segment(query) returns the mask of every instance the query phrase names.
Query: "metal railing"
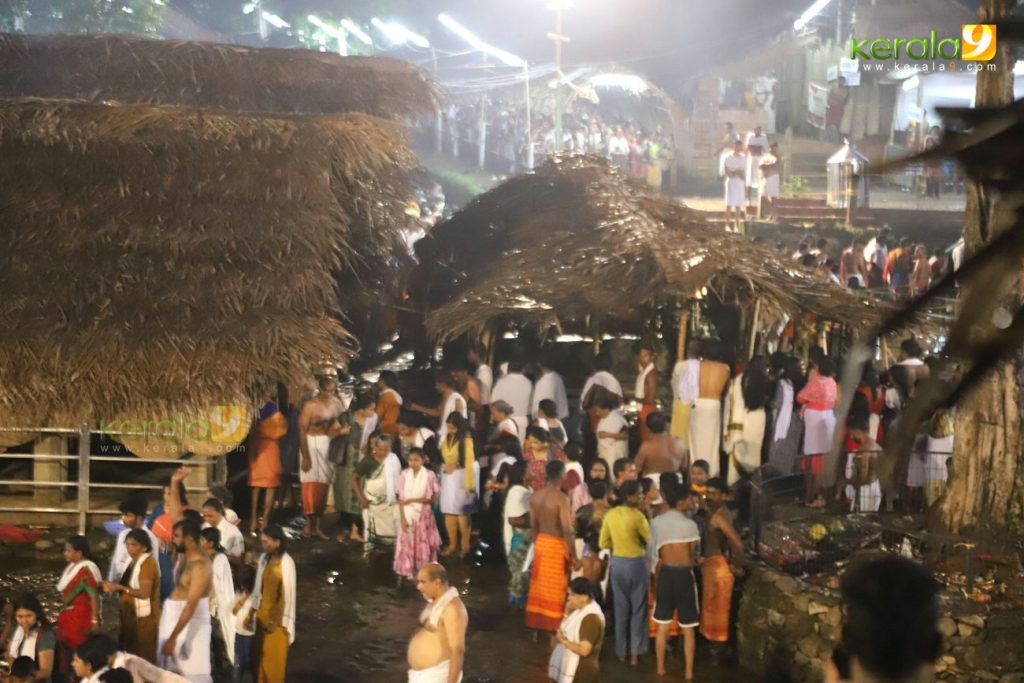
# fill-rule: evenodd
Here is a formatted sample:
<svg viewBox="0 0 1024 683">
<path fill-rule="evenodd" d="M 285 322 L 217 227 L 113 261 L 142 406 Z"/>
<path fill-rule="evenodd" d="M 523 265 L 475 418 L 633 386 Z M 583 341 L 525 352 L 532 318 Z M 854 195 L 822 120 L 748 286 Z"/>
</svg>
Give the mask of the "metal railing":
<svg viewBox="0 0 1024 683">
<path fill-rule="evenodd" d="M 214 466 L 213 481 L 222 481 L 226 472 L 226 457 L 218 457 L 210 459 L 142 458 L 134 456 L 116 456 L 96 455 L 91 452 L 91 436 L 100 433 L 91 430 L 88 422 L 83 422 L 81 429 L 26 427 L 0 427 L 0 433 L 21 432 L 78 438 L 78 454 L 54 453 L 31 453 L 27 454 L 3 453 L 0 459 L 51 462 L 74 462 L 78 464 L 77 481 L 34 480 L 6 479 L 0 479 L 0 486 L 9 486 L 37 488 L 75 488 L 77 492 L 75 507 L 15 506 L 0 506 L 0 512 L 24 512 L 44 514 L 63 514 L 76 513 L 79 533 L 86 533 L 89 514 L 121 514 L 117 509 L 92 507 L 92 489 L 101 489 L 162 491 L 164 484 L 145 484 L 126 482 L 92 482 L 91 477 L 91 465 L 95 462 L 190 466 L 197 467 Z M 102 436 L 147 437 L 146 433 L 103 430 Z M 189 487 L 188 491 L 205 491 L 206 487 Z"/>
</svg>

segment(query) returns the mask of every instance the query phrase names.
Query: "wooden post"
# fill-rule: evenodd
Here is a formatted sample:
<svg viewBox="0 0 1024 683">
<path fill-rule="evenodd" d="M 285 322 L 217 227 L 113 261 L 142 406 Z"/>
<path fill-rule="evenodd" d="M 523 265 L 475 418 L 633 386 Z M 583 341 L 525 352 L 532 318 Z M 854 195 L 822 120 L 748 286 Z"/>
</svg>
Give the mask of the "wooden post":
<svg viewBox="0 0 1024 683">
<path fill-rule="evenodd" d="M 881 355 L 881 366 L 883 370 L 888 370 L 890 366 L 889 363 L 889 353 L 887 341 L 886 337 L 883 336 L 880 341 Z"/>
<path fill-rule="evenodd" d="M 500 338 L 500 334 L 498 324 L 494 323 L 485 333 L 487 353 L 487 365 L 492 368 L 492 372 L 495 368 L 495 364 L 497 347 Z"/>
<path fill-rule="evenodd" d="M 754 312 L 751 324 L 749 347 L 747 357 L 749 360 L 755 354 L 756 348 L 758 328 L 760 320 L 761 300 L 759 297 L 755 302 Z"/>
<path fill-rule="evenodd" d="M 680 361 L 685 359 L 690 314 L 689 307 L 680 313 L 679 320 L 679 326 L 677 342 L 677 351 L 676 360 Z"/>
<path fill-rule="evenodd" d="M 68 482 L 68 460 L 59 460 L 46 459 L 33 461 L 33 481 Z M 38 455 L 68 455 L 68 439 L 62 435 L 49 435 L 43 434 L 33 443 L 33 452 Z M 61 487 L 44 486 L 35 488 L 33 492 L 33 504 L 37 507 L 59 507 L 66 498 L 67 492 Z"/>
</svg>

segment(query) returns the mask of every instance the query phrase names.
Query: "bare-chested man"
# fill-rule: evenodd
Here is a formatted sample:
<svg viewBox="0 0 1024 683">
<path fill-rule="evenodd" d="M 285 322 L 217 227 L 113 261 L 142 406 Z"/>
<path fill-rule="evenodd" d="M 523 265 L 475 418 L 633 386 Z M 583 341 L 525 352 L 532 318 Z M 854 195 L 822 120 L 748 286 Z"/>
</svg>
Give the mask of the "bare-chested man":
<svg viewBox="0 0 1024 683">
<path fill-rule="evenodd" d="M 422 627 L 411 639 L 407 653 L 408 669 L 408 683 L 457 683 L 462 680 L 465 652 L 465 638 L 468 621 L 467 611 L 455 588 L 450 586 L 445 568 L 438 563 L 430 563 L 420 568 L 417 574 L 417 588 L 429 603 L 422 613 L 420 619 Z"/>
<path fill-rule="evenodd" d="M 338 419 L 346 409 L 337 394 L 337 380 L 330 376 L 323 376 L 318 379 L 319 393 L 304 404 L 299 417 L 300 477 L 302 492 L 303 512 L 307 519 L 303 534 L 306 538 L 314 534 L 324 539 L 328 538 L 320 526 L 327 502 L 328 488 L 332 481 L 334 468 L 328 457 L 330 441 L 333 437 L 345 434 L 349 428 L 341 426 Z"/>
<path fill-rule="evenodd" d="M 708 640 L 714 643 L 728 642 L 730 609 L 735 576 L 742 573 L 743 544 L 733 525 L 731 516 L 725 504 L 728 493 L 728 486 L 722 477 L 713 477 L 706 482 L 707 493 L 706 501 L 709 518 L 705 545 L 703 549 L 704 559 L 702 566 L 703 598 L 700 625 L 701 634 Z"/>
<path fill-rule="evenodd" d="M 668 419 L 661 412 L 655 412 L 648 416 L 646 422 L 651 435 L 649 439 L 640 446 L 635 459 L 635 464 L 640 477 L 646 477 L 651 479 L 657 488 L 660 474 L 670 472 L 686 471 L 689 466 L 689 458 L 686 452 L 668 431 Z"/>
<path fill-rule="evenodd" d="M 857 287 L 862 289 L 867 287 L 868 278 L 867 265 L 864 255 L 865 244 L 863 238 L 858 237 L 853 240 L 851 247 L 844 250 L 841 256 L 839 278 L 842 286 L 852 286 L 851 281 L 855 281 Z"/>
<path fill-rule="evenodd" d="M 547 463 L 545 470 L 546 484 L 542 489 L 534 493 L 530 502 L 530 515 L 531 529 L 534 539 L 534 554 L 526 612 L 526 626 L 537 631 L 557 632 L 563 618 L 570 564 L 577 566 L 570 500 L 560 489 L 566 472 L 562 461 L 554 460 Z"/>
<path fill-rule="evenodd" d="M 653 520 L 647 550 L 655 587 L 655 605 L 652 617 L 658 628 L 655 647 L 658 675 L 665 675 L 665 656 L 668 632 L 674 612 L 683 631 L 685 663 L 685 680 L 692 681 L 695 650 L 695 630 L 699 623 L 699 610 L 694 567 L 696 563 L 700 533 L 696 523 L 686 515 L 692 506 L 693 496 L 679 484 L 666 487 L 662 494 L 668 506 L 667 510 Z"/>
<path fill-rule="evenodd" d="M 695 460 L 704 460 L 710 464 L 710 476 L 716 476 L 720 470 L 720 450 L 722 409 L 721 400 L 731 376 L 730 366 L 724 360 L 725 354 L 720 344 L 705 342 L 701 346 L 703 355 L 700 362 L 699 375 L 699 393 L 690 414 L 690 457 Z"/>
<path fill-rule="evenodd" d="M 209 599 L 212 576 L 211 562 L 200 546 L 201 523 L 194 519 L 185 519 L 175 523 L 173 530 L 173 542 L 177 557 L 173 591 L 163 605 L 159 627 L 158 650 L 158 664 L 164 669 L 180 674 L 194 683 L 207 683 L 212 681 L 210 648 L 211 642 L 211 626 Z"/>
</svg>

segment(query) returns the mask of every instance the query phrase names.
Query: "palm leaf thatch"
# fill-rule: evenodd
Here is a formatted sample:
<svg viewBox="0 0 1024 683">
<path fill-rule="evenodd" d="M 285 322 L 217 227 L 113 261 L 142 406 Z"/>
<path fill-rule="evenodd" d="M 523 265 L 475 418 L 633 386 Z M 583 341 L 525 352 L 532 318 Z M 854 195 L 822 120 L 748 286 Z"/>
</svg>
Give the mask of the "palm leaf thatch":
<svg viewBox="0 0 1024 683">
<path fill-rule="evenodd" d="M 876 307 L 868 299 L 818 280 L 811 273 L 779 260 L 778 254 L 709 223 L 701 214 L 676 202 L 649 194 L 602 159 L 594 157 L 573 157 L 548 161 L 533 174 L 514 178 L 483 195 L 432 233 L 430 244 L 435 272 L 427 330 L 436 338 L 449 339 L 467 332 L 478 332 L 495 320 L 507 319 L 536 323 L 595 315 L 630 320 L 642 314 L 687 300 L 704 288 L 724 301 L 740 303 L 761 300 L 765 316 L 805 311 L 860 327 L 876 320 Z"/>
<path fill-rule="evenodd" d="M 157 40 L 117 35 L 0 35 L 0 98 L 46 97 L 148 104 L 166 104 L 211 109 L 273 113 L 334 114 L 357 112 L 391 118 L 417 114 L 432 108 L 437 98 L 433 87 L 419 70 L 405 61 L 378 57 L 347 57 L 305 50 L 258 48 L 199 42 Z"/>
<path fill-rule="evenodd" d="M 246 116 L 169 107 L 28 99 L 0 101 L 0 215 L 5 236 L 0 313 L 0 411 L 47 416 L 48 422 L 101 418 L 191 415 L 234 400 L 264 376 L 288 380 L 306 376 L 314 360 L 341 353 L 350 340 L 340 321 L 333 272 L 359 256 L 360 229 L 398 225 L 406 196 L 400 177 L 417 164 L 396 124 L 359 114 L 331 117 Z"/>
</svg>

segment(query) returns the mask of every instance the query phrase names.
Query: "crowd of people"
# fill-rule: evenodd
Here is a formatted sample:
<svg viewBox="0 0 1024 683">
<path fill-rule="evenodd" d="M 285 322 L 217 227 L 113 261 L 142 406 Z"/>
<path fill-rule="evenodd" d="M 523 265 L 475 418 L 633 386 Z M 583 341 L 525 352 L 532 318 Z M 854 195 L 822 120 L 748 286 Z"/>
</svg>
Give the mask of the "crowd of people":
<svg viewBox="0 0 1024 683">
<path fill-rule="evenodd" d="M 674 147 L 672 135 L 661 125 L 644 126 L 630 118 L 604 116 L 595 108 L 579 105 L 564 113 L 562 151 L 571 154 L 597 154 L 612 161 L 632 177 L 644 182 L 656 190 L 673 188 L 671 175 L 674 167 Z M 516 103 L 493 101 L 487 103 L 483 122 L 486 127 L 487 168 L 506 173 L 523 172 L 527 167 L 529 151 L 525 107 Z M 446 150 L 458 157 L 477 158 L 481 121 L 479 100 L 469 100 L 460 104 L 452 103 L 446 114 Z M 530 133 L 535 164 L 557 151 L 554 116 L 533 111 Z"/>
<path fill-rule="evenodd" d="M 825 238 L 807 238 L 801 241 L 795 252 L 791 254 L 792 260 L 802 266 L 813 270 L 823 279 L 851 289 L 885 292 L 895 301 L 904 301 L 922 294 L 956 269 L 962 257 L 962 248 L 935 247 L 930 249 L 906 236 L 897 240 L 888 229 L 868 232 L 867 236 L 854 236 L 838 257 L 834 256 L 834 246 Z M 789 249 L 780 243 L 779 248 L 789 254 Z"/>
<path fill-rule="evenodd" d="M 84 536 L 71 537 L 64 551 L 68 564 L 57 586 L 65 606 L 52 626 L 34 595 L 19 598 L 5 646 L 13 661 L 30 656 L 37 680 L 109 680 L 113 668 L 146 669 L 138 680 L 206 681 L 217 675 L 282 682 L 296 627 L 296 570 L 282 528 L 269 523 L 278 489 L 288 490 L 287 434 L 295 433 L 305 537 L 359 545 L 364 554 L 389 552 L 397 584 L 413 583 L 429 602 L 409 655 L 409 681 L 458 681 L 465 649 L 466 612 L 442 565 L 469 556 L 476 541 L 499 550 L 509 570 L 508 602 L 523 613 L 524 627 L 551 639 L 549 675 L 561 683 L 597 681 L 605 630 L 614 634 L 614 655 L 633 665 L 653 647 L 658 673 L 665 673 L 669 639 L 679 637 L 686 680 L 693 678 L 698 632 L 713 652 L 730 639 L 734 578 L 743 572 L 746 491 L 752 476 L 801 477 L 805 505 L 861 512 L 879 511 L 884 500 L 917 511 L 942 497 L 953 443 L 951 415 L 942 411 L 923 427 L 917 447 L 898 469 L 904 486 L 881 488 L 876 467 L 885 435 L 929 370 L 923 351 L 912 338 L 903 343 L 898 363 L 882 374 L 866 368 L 845 425 L 837 425 L 837 360 L 812 346 L 805 363 L 787 351 L 739 362 L 726 343 L 708 339 L 691 341 L 669 375 L 659 373 L 655 347 L 640 344 L 633 387 L 623 389 L 607 353 L 600 353 L 574 405 L 550 349 L 542 352 L 529 377 L 517 359 L 492 370 L 479 346 L 448 362 L 434 375 L 435 404 L 405 402 L 396 373 L 382 371 L 373 390 L 343 399 L 334 375 L 319 375 L 317 389 L 282 411 L 271 391 L 264 395 L 250 450 L 251 533 L 259 536 L 263 552 L 253 567 L 229 492 L 215 486 L 196 510 L 185 499 L 186 468 L 173 474 L 155 511 L 136 498 L 121 503 L 123 525 L 108 572 L 100 574 Z M 118 599 L 120 620 L 117 644 L 102 634 L 100 601 L 106 594 Z M 628 400 L 636 406 L 635 426 L 623 410 Z M 835 460 L 832 445 L 839 438 L 845 446 Z M 338 522 L 324 523 L 332 507 Z"/>
<path fill-rule="evenodd" d="M 11 663 L 10 681 L 52 681 L 198 683 L 220 680 L 284 681 L 288 647 L 295 637 L 296 599 L 296 572 L 294 562 L 286 550 L 286 536 L 280 526 L 268 525 L 260 533 L 261 552 L 255 565 L 247 564 L 246 547 L 237 515 L 225 505 L 226 491 L 220 486 L 210 491 L 199 509 L 189 508 L 184 483 L 189 471 L 182 467 L 165 485 L 163 502 L 147 515 L 147 503 L 141 498 L 125 499 L 120 505 L 124 528 L 118 535 L 107 573 L 102 573 L 92 555 L 88 539 L 78 534 L 67 539 L 64 549 L 66 564 L 56 587 L 62 598 L 62 608 L 54 621 L 48 618 L 37 595 L 26 593 L 13 602 L 12 619 L 0 633 L 0 646 Z M 108 635 L 115 630 L 103 624 L 101 602 L 106 596 L 118 601 L 117 639 Z"/>
</svg>

